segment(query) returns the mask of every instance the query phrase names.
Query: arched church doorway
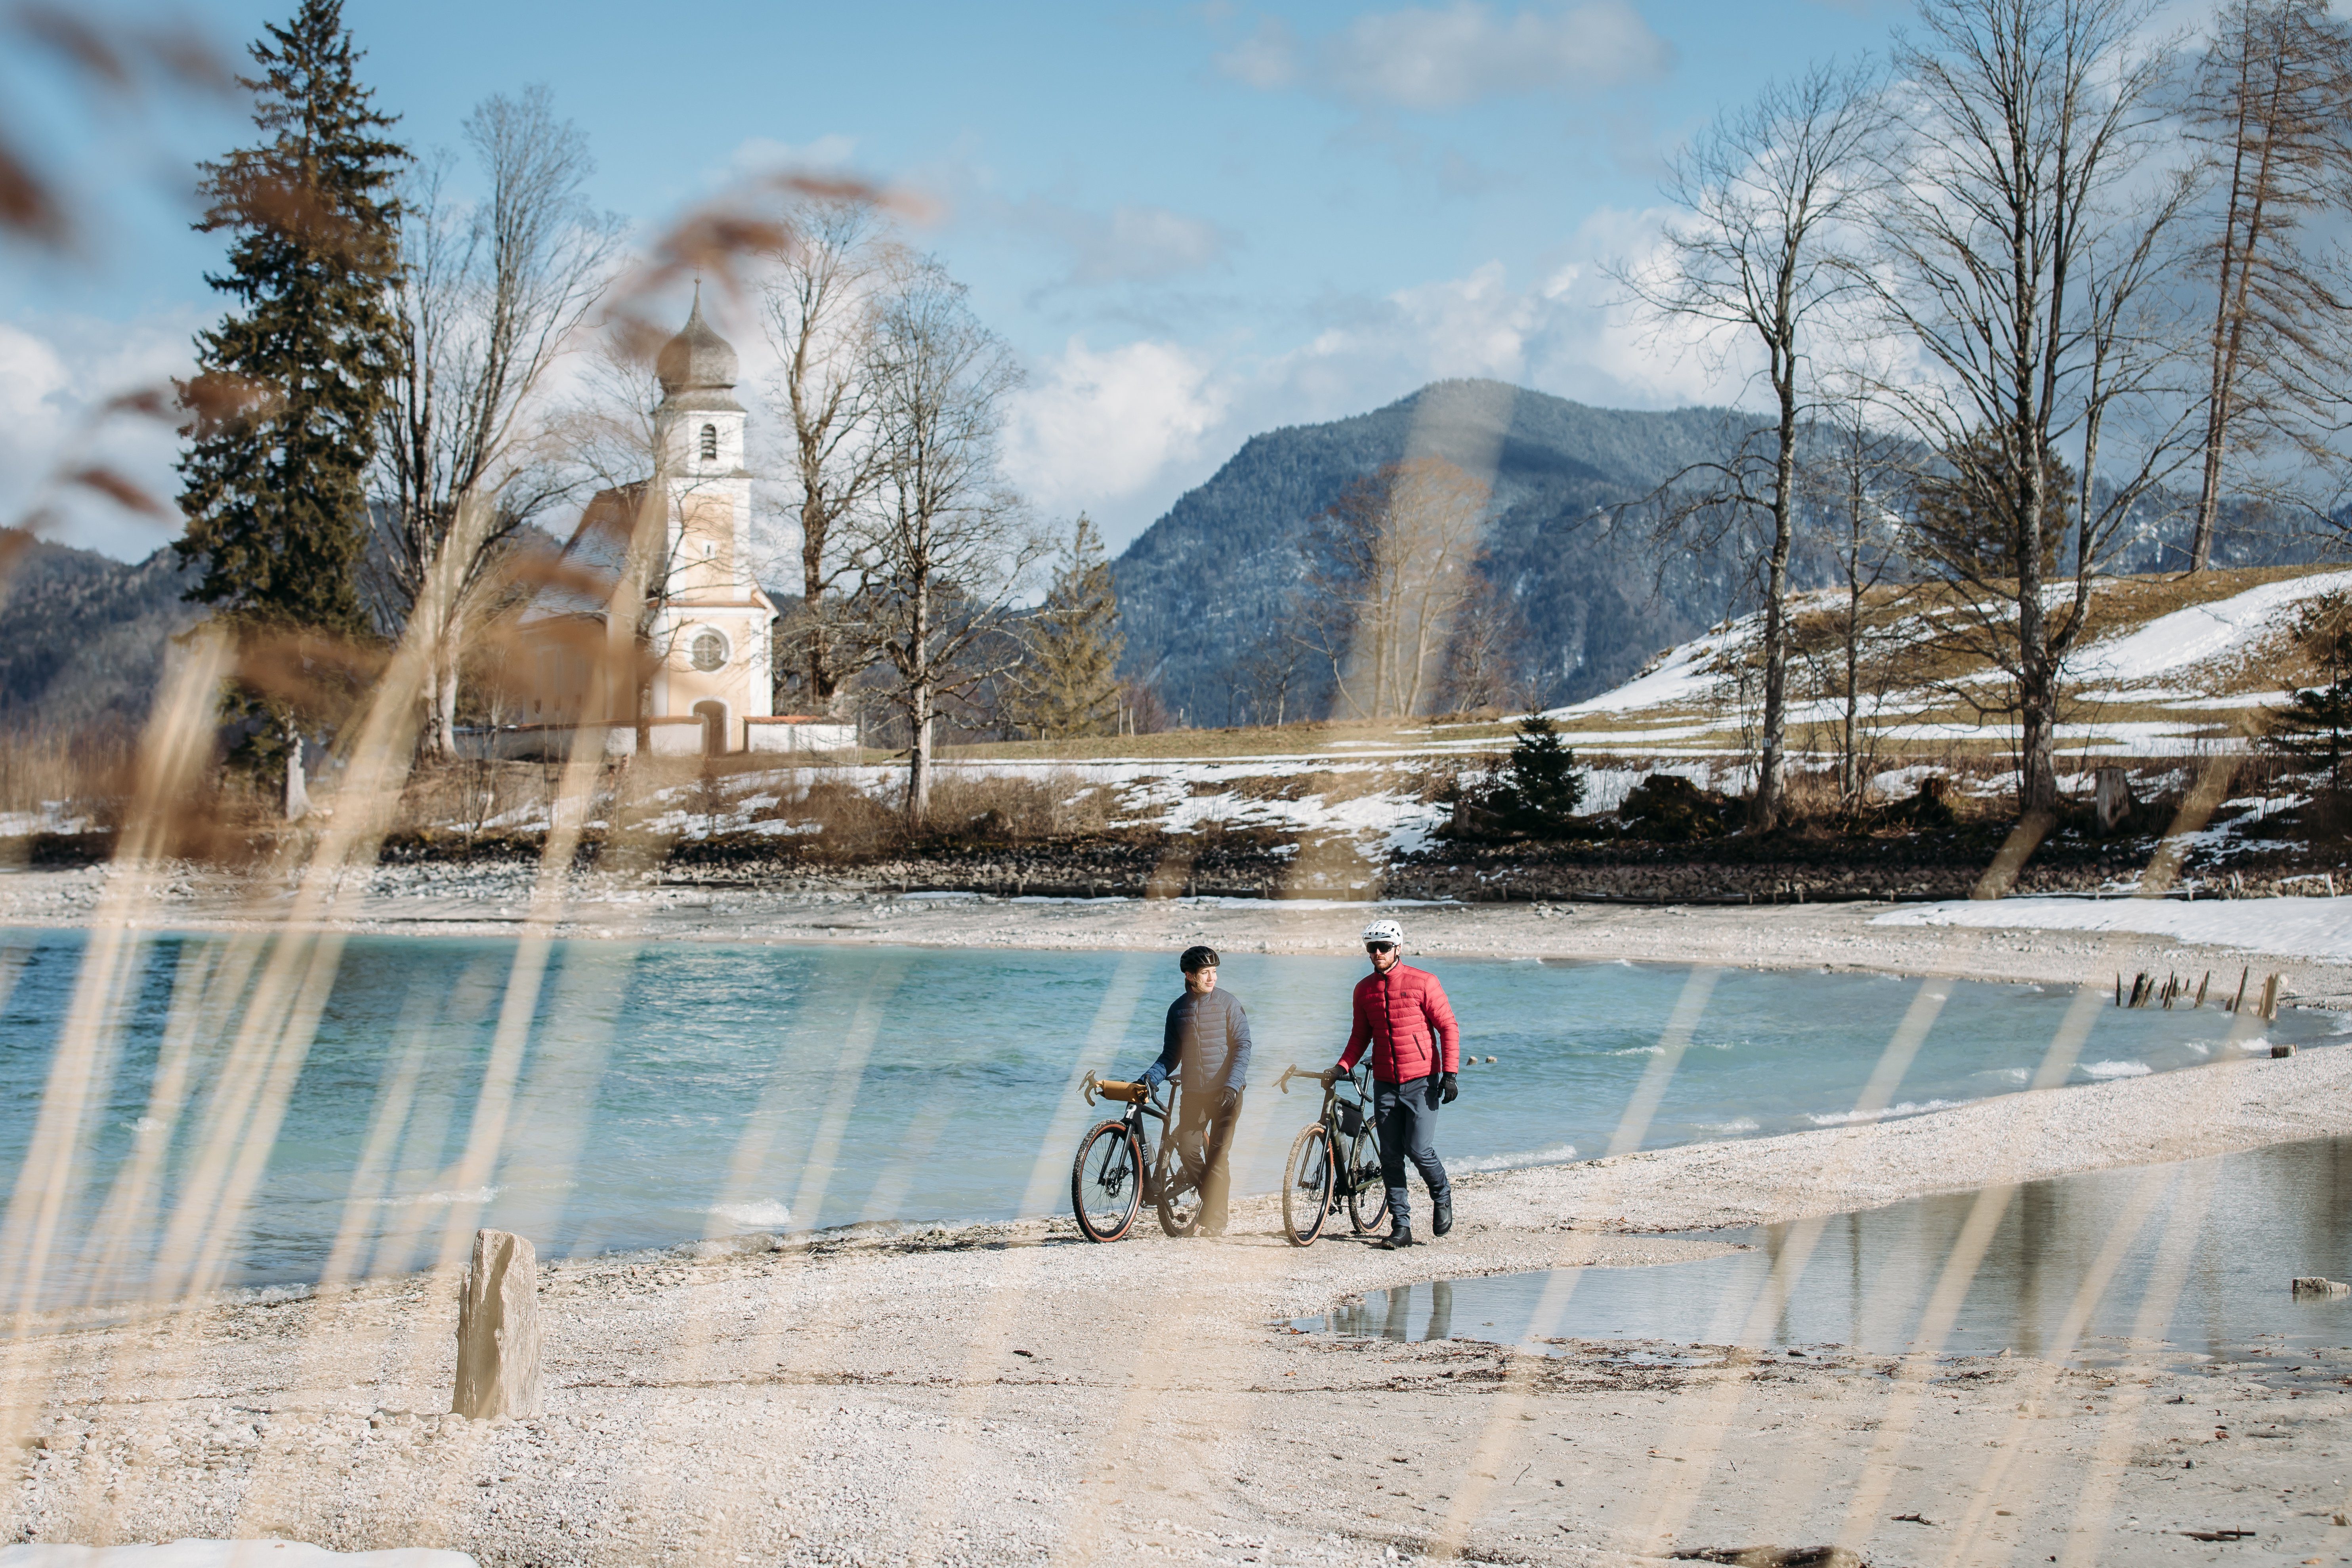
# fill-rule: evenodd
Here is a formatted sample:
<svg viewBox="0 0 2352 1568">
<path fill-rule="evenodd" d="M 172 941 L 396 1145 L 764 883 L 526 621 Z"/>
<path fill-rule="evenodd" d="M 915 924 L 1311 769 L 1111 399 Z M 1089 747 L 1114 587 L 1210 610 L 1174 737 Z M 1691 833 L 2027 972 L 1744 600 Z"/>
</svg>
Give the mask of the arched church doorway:
<svg viewBox="0 0 2352 1568">
<path fill-rule="evenodd" d="M 706 700 L 694 704 L 693 714 L 703 721 L 703 752 L 706 756 L 719 756 L 728 751 L 728 717 L 726 705 L 715 700 Z"/>
</svg>

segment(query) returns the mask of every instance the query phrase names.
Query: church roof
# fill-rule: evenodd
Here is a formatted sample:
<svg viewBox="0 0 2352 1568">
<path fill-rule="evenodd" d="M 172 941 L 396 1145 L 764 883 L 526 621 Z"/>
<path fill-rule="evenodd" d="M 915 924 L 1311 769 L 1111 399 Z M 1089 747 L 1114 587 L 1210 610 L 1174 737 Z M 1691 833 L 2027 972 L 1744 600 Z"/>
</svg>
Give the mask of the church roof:
<svg viewBox="0 0 2352 1568">
<path fill-rule="evenodd" d="M 737 351 L 709 327 L 700 312 L 698 282 L 693 306 L 684 328 L 661 349 L 656 363 L 657 375 L 666 395 L 676 399 L 682 392 L 723 391 L 736 384 L 740 371 Z"/>
<path fill-rule="evenodd" d="M 603 619 L 614 595 L 628 557 L 634 525 L 644 496 L 644 481 L 599 491 L 587 504 L 571 539 L 563 545 L 555 569 L 518 619 L 525 626 L 550 619 L 583 616 Z"/>
</svg>

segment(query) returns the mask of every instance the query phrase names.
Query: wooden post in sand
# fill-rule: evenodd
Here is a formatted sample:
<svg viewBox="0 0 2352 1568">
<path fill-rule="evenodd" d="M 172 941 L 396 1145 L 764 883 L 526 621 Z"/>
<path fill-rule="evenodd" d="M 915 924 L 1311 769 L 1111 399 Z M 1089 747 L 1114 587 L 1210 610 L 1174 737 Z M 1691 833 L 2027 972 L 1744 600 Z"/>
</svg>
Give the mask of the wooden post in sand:
<svg viewBox="0 0 2352 1568">
<path fill-rule="evenodd" d="M 456 1382 L 452 1411 L 478 1421 L 539 1414 L 543 1408 L 541 1393 L 541 1343 L 537 1312 L 535 1252 L 529 1240 L 507 1232 L 486 1229 L 477 1231 L 471 1260 L 460 1295 Z"/>
</svg>

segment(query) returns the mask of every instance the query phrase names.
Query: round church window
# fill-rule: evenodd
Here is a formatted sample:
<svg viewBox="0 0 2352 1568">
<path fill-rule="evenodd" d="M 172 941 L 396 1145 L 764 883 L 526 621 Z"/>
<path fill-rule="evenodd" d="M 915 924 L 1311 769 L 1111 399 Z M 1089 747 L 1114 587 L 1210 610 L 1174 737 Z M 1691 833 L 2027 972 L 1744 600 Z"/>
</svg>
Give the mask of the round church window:
<svg viewBox="0 0 2352 1568">
<path fill-rule="evenodd" d="M 726 640 L 718 631 L 706 629 L 695 637 L 691 644 L 690 658 L 693 668 L 701 671 L 716 671 L 726 663 L 728 649 Z"/>
</svg>

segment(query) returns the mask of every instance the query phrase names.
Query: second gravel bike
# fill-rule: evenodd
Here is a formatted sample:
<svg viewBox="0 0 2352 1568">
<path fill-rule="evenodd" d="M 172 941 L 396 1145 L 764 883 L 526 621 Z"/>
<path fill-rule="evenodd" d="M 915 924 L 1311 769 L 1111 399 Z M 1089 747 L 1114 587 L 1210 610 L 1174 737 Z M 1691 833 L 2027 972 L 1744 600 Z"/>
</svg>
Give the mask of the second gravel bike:
<svg viewBox="0 0 2352 1568">
<path fill-rule="evenodd" d="M 1292 1077 L 1322 1082 L 1323 1099 L 1319 1117 L 1297 1134 L 1286 1163 L 1282 1200 L 1285 1236 L 1295 1247 L 1310 1247 L 1320 1235 L 1326 1219 L 1345 1205 L 1355 1234 L 1365 1235 L 1380 1226 L 1389 1206 L 1372 1124 L 1369 1064 L 1357 1074 L 1325 1077 L 1290 1065 L 1276 1082 L 1284 1094 Z M 1353 1092 L 1353 1100 L 1340 1097 L 1341 1083 Z"/>
</svg>

